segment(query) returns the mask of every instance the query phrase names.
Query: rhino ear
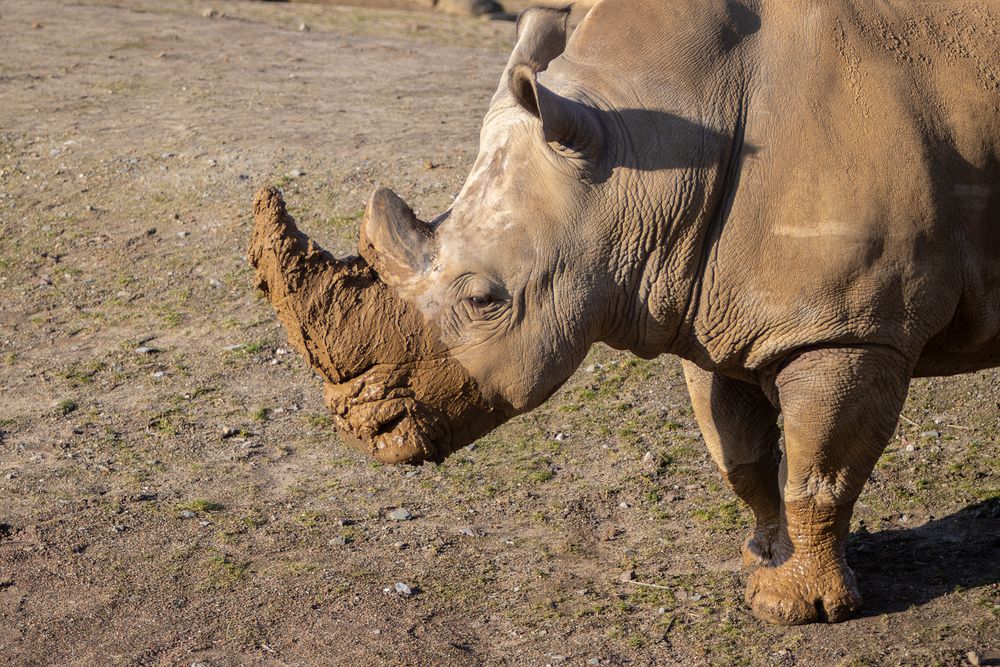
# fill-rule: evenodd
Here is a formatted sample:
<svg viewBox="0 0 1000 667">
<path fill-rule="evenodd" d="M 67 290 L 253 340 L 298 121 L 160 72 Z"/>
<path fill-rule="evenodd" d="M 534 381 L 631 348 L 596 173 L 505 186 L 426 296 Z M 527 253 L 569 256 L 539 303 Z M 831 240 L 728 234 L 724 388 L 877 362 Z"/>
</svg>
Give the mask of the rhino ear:
<svg viewBox="0 0 1000 667">
<path fill-rule="evenodd" d="M 538 82 L 536 73 L 527 66 L 519 65 L 511 69 L 509 81 L 510 91 L 519 105 L 541 121 L 544 140 L 583 157 L 592 157 L 596 155 L 603 143 L 603 129 L 596 110 L 575 100 L 559 95 Z"/>
<path fill-rule="evenodd" d="M 546 7 L 537 7 L 526 10 L 518 17 L 515 44 L 507 67 L 508 71 L 519 65 L 526 65 L 536 72 L 544 70 L 552 60 L 559 56 L 564 50 L 566 45 L 567 23 L 571 7 L 556 8 Z"/>
<path fill-rule="evenodd" d="M 429 225 L 416 217 L 412 210 L 396 193 L 386 188 L 378 188 L 371 197 L 362 222 L 359 241 L 359 253 L 376 271 L 384 282 L 393 287 L 405 285 L 428 268 L 432 259 L 433 249 L 433 237 Z"/>
</svg>

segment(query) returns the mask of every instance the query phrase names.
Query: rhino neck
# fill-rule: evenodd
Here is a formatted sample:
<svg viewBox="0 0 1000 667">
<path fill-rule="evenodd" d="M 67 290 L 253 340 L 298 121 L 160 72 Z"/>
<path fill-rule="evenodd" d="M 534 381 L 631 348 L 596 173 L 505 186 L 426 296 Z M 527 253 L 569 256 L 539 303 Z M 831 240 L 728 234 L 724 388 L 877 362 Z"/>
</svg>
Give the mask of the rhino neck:
<svg viewBox="0 0 1000 667">
<path fill-rule="evenodd" d="M 611 264 L 616 269 L 618 298 L 614 304 L 608 344 L 648 358 L 667 352 L 688 358 L 696 344 L 694 336 L 694 318 L 705 280 L 711 281 L 713 251 L 722 233 L 736 194 L 743 160 L 754 150 L 743 143 L 746 94 L 729 100 L 729 110 L 720 103 L 714 129 L 687 121 L 671 120 L 671 114 L 664 114 L 660 120 L 691 134 L 688 142 L 703 148 L 685 164 L 668 165 L 655 162 L 639 165 L 623 188 L 625 195 L 621 201 L 644 202 L 639 209 L 621 211 L 621 221 L 612 225 L 620 233 L 611 236 Z M 676 146 L 666 145 L 661 150 L 668 152 L 677 150 Z M 630 144 L 642 141 L 642 137 L 631 137 Z"/>
</svg>

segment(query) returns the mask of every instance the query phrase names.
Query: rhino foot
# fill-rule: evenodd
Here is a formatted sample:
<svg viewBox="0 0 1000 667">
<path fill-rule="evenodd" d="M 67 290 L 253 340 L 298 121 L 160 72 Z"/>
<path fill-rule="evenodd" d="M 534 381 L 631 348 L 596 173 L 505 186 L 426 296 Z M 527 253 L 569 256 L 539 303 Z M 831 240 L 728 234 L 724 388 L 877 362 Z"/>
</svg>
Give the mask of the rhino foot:
<svg viewBox="0 0 1000 667">
<path fill-rule="evenodd" d="M 751 574 L 746 591 L 746 601 L 758 618 L 772 624 L 781 625 L 797 625 L 823 621 L 831 623 L 841 622 L 851 617 L 860 607 L 862 601 L 853 572 L 846 564 L 838 564 L 834 567 L 823 568 L 804 562 L 807 558 L 796 556 L 775 567 L 762 567 Z"/>
<path fill-rule="evenodd" d="M 777 536 L 778 523 L 764 525 L 758 524 L 753 532 L 747 537 L 741 550 L 743 567 L 750 569 L 772 565 L 772 547 Z"/>
</svg>

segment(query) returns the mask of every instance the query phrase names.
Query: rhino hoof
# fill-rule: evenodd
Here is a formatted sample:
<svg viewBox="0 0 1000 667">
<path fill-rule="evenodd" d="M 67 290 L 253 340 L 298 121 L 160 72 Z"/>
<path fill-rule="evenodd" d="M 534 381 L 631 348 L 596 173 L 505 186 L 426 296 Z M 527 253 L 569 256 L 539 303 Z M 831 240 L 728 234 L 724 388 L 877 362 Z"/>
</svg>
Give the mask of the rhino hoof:
<svg viewBox="0 0 1000 667">
<path fill-rule="evenodd" d="M 803 577 L 801 572 L 796 573 L 783 564 L 777 567 L 764 567 L 755 571 L 751 576 L 746 589 L 746 602 L 758 618 L 774 625 L 796 625 L 820 622 L 838 623 L 850 619 L 861 606 L 862 599 L 854 581 L 853 573 L 845 577 L 842 572 L 835 571 L 819 577 Z"/>
</svg>

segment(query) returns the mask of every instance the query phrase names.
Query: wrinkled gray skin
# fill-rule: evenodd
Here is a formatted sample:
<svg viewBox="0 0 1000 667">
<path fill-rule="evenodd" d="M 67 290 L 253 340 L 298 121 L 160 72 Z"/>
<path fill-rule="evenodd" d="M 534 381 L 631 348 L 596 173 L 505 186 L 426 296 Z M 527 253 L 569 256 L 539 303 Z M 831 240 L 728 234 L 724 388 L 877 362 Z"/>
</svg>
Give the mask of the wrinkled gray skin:
<svg viewBox="0 0 1000 667">
<path fill-rule="evenodd" d="M 757 526 L 743 549 L 751 575 L 746 598 L 759 618 L 782 624 L 844 620 L 861 605 L 854 577 L 844 558 L 844 540 L 855 500 L 894 429 L 911 377 L 971 371 L 1000 364 L 1000 66 L 996 39 L 1000 2 L 882 3 L 879 14 L 866 3 L 821 1 L 605 0 L 596 6 L 565 45 L 565 12 L 532 9 L 519 22 L 518 42 L 483 125 L 480 155 L 453 207 L 427 227 L 405 216 L 368 216 L 363 234 L 381 277 L 442 330 L 444 344 L 487 394 L 522 412 L 537 406 L 568 378 L 597 340 L 648 358 L 668 352 L 683 358 L 694 409 L 711 453 L 728 481 L 756 514 Z M 372 203 L 397 202 L 394 194 L 380 189 Z M 783 415 L 785 447 L 779 450 L 778 412 Z"/>
</svg>

